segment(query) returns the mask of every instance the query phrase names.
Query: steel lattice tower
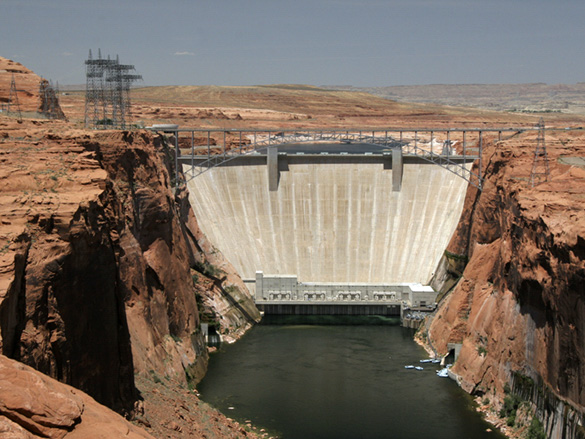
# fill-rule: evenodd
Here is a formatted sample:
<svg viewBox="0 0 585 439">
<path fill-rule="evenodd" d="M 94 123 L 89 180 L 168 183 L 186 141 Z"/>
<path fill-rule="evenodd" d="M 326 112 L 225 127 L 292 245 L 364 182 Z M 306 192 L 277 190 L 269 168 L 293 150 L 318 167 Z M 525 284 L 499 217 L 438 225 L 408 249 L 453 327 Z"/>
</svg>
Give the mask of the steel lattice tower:
<svg viewBox="0 0 585 439">
<path fill-rule="evenodd" d="M 115 63 L 106 71 L 106 78 L 107 88 L 110 94 L 110 98 L 112 109 L 112 121 L 113 125 L 121 128 L 125 128 L 131 117 L 130 90 L 132 83 L 143 78 L 142 76 L 132 73 L 135 69 L 133 65 L 126 65 L 120 64 L 117 56 Z"/>
<path fill-rule="evenodd" d="M 89 58 L 85 61 L 86 67 L 86 91 L 85 114 L 85 125 L 100 128 L 110 127 L 125 129 L 130 119 L 130 89 L 133 82 L 141 80 L 143 76 L 131 73 L 135 70 L 134 65 L 123 65 L 119 63 L 119 57 L 114 60 L 101 58 L 101 50 L 98 51 L 98 59 L 93 59 L 90 49 Z"/>
<path fill-rule="evenodd" d="M 64 119 L 65 117 L 59 105 L 58 94 L 59 96 L 58 83 L 55 88 L 51 82 L 41 78 L 39 86 L 39 94 L 41 102 L 39 109 L 41 114 L 45 115 L 49 119 Z"/>
<path fill-rule="evenodd" d="M 18 120 L 22 122 L 22 115 L 20 105 L 18 99 L 18 93 L 17 95 L 18 90 L 17 90 L 15 81 L 14 74 L 12 74 L 8 104 L 8 112 L 15 111 L 11 109 L 12 104 L 16 106 L 16 112 L 18 115 Z"/>
<path fill-rule="evenodd" d="M 539 129 L 537 139 L 537 144 L 535 152 L 531 174 L 531 186 L 533 187 L 544 181 L 548 181 L 550 177 L 550 172 L 545 140 L 545 129 L 544 120 L 541 118 L 538 125 Z"/>
</svg>

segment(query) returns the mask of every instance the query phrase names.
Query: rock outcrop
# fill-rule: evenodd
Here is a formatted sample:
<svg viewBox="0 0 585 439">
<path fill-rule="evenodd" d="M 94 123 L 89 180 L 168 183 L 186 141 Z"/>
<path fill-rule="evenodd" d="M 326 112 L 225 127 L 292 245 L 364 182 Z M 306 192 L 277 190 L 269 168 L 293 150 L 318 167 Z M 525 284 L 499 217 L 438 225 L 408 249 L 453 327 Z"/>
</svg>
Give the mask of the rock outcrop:
<svg viewBox="0 0 585 439">
<path fill-rule="evenodd" d="M 197 297 L 205 295 L 223 318 L 221 327 L 227 338 L 240 336 L 259 316 L 241 280 L 211 247 L 198 229 L 182 188 L 175 192 L 171 184 L 172 151 L 166 147 L 164 138 L 147 133 L 70 131 L 62 122 L 25 122 L 21 124 L 4 123 L 0 128 L 3 167 L 0 176 L 2 191 L 2 245 L 0 275 L 0 329 L 2 353 L 88 393 L 99 402 L 120 412 L 131 413 L 140 397 L 134 381 L 135 374 L 155 374 L 171 378 L 180 385 L 195 384 L 206 370 L 207 351 L 200 325 Z M 221 275 L 206 276 L 195 270 L 213 265 L 221 268 Z M 236 293 L 235 301 L 225 300 Z"/>
<path fill-rule="evenodd" d="M 122 416 L 99 404 L 85 393 L 42 374 L 29 367 L 0 355 L 0 436 L 9 439 L 53 438 L 58 439 L 65 438 L 69 439 L 90 437 L 95 438 L 153 438 L 152 436 L 128 422 Z"/>
<path fill-rule="evenodd" d="M 582 317 L 585 311 L 585 219 L 582 214 L 585 207 L 585 171 L 578 158 L 585 156 L 585 139 L 581 133 L 556 131 L 546 135 L 550 163 L 550 181 L 531 187 L 530 180 L 536 142 L 536 132 L 501 142 L 491 141 L 484 152 L 486 178 L 483 191 L 469 190 L 463 217 L 446 253 L 451 263 L 449 270 L 455 277 L 460 274 L 453 264 L 468 262 L 454 289 L 443 301 L 428 330 L 427 336 L 433 347 L 442 354 L 448 353 L 448 343 L 462 343 L 461 352 L 452 370 L 457 376 L 462 387 L 469 392 L 490 399 L 498 408 L 504 396 L 504 388 L 508 385 L 532 402 L 539 417 L 545 421 L 545 429 L 551 437 L 575 437 L 585 409 L 585 322 Z M 521 388 L 520 381 L 531 383 L 529 391 Z"/>
</svg>

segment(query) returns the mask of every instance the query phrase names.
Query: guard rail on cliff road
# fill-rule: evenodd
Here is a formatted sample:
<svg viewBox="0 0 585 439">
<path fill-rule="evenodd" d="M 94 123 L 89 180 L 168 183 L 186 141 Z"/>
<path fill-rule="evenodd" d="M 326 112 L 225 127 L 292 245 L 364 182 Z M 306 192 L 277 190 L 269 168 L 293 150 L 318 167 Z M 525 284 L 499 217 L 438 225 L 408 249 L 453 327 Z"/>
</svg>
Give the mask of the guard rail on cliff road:
<svg viewBox="0 0 585 439">
<path fill-rule="evenodd" d="M 502 134 L 515 135 L 524 131 L 539 129 L 534 127 L 499 128 L 399 128 L 358 130 L 352 129 L 215 129 L 180 128 L 176 125 L 153 125 L 149 130 L 173 134 L 176 151 L 176 170 L 180 162 L 192 165 L 183 177 L 188 181 L 215 167 L 224 165 L 237 158 L 248 155 L 267 155 L 269 148 L 287 145 L 287 152 L 295 155 L 295 148 L 300 150 L 303 144 L 315 144 L 314 150 L 318 151 L 318 145 L 338 144 L 337 154 L 346 155 L 376 155 L 387 154 L 397 149 L 401 152 L 400 157 L 417 157 L 442 167 L 457 175 L 481 190 L 483 181 L 482 170 L 482 158 L 483 144 L 486 134 L 495 136 L 502 141 Z M 358 151 L 350 152 L 343 151 L 343 145 L 358 145 L 362 148 Z M 477 166 L 472 166 L 477 159 Z"/>
</svg>

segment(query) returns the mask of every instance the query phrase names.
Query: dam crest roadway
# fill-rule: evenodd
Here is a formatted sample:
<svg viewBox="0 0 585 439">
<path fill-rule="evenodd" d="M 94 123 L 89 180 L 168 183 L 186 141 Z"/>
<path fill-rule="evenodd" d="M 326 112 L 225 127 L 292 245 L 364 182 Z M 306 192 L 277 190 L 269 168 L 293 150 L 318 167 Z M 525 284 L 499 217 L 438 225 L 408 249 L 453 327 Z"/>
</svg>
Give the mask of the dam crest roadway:
<svg viewBox="0 0 585 439">
<path fill-rule="evenodd" d="M 259 309 L 274 313 L 351 314 L 398 314 L 406 306 L 425 306 L 434 304 L 437 294 L 428 286 L 459 220 L 468 183 L 481 188 L 481 165 L 473 167 L 474 161 L 480 160 L 485 131 L 501 138 L 503 133 L 516 134 L 520 129 L 496 130 L 439 130 L 427 129 L 383 130 L 218 130 L 185 129 L 164 125 L 150 129 L 174 134 L 177 170 L 181 164 L 191 203 L 200 227 L 212 244 L 221 251 L 248 285 Z"/>
<path fill-rule="evenodd" d="M 461 177 L 480 189 L 482 183 L 481 166 L 474 172 L 468 165 L 477 159 L 481 160 L 484 132 L 497 132 L 499 139 L 505 131 L 515 134 L 524 129 L 476 129 L 472 128 L 454 129 L 415 128 L 411 129 L 361 130 L 331 130 L 317 129 L 299 130 L 229 129 L 181 129 L 176 125 L 155 125 L 150 129 L 174 134 L 177 160 L 191 165 L 191 172 L 184 173 L 187 181 L 210 169 L 246 155 L 268 154 L 273 146 L 288 145 L 288 154 L 298 154 L 300 148 L 293 148 L 292 145 L 307 144 L 337 144 L 346 146 L 337 150 L 338 154 L 348 155 L 363 154 L 395 154 L 395 161 L 398 153 L 402 156 L 416 157 L 441 166 Z M 314 149 L 314 153 L 327 153 Z M 354 147 L 361 144 L 361 151 Z M 367 145 L 371 148 L 362 148 Z"/>
</svg>

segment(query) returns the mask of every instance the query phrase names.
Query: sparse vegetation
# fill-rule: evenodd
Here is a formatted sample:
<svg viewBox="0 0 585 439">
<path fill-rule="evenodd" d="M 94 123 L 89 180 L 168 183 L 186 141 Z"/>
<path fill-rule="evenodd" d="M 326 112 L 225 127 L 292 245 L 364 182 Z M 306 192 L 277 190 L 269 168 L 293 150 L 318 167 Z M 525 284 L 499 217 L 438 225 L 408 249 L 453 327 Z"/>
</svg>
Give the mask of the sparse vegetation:
<svg viewBox="0 0 585 439">
<path fill-rule="evenodd" d="M 446 250 L 444 252 L 445 257 L 455 260 L 465 262 L 463 263 L 467 263 L 469 259 L 467 255 L 462 255 L 453 253 Z"/>
<path fill-rule="evenodd" d="M 545 432 L 542 424 L 537 417 L 533 417 L 526 436 L 527 439 L 546 439 L 546 434 Z"/>
<path fill-rule="evenodd" d="M 11 240 L 13 239 L 8 239 L 8 242 L 1 247 L 0 248 L 0 255 L 3 254 L 7 253 L 13 241 Z"/>
<path fill-rule="evenodd" d="M 511 394 L 509 393 L 504 399 L 504 403 L 498 415 L 502 418 L 506 418 L 506 424 L 509 426 L 514 426 L 516 419 L 516 414 L 519 407 L 523 400 L 517 395 Z"/>
<path fill-rule="evenodd" d="M 150 374 L 154 382 L 154 383 L 161 384 L 162 384 L 162 380 L 160 378 L 154 370 L 149 370 Z"/>
<path fill-rule="evenodd" d="M 207 277 L 215 278 L 224 272 L 217 267 L 207 261 L 200 262 L 196 261 L 193 268 L 200 273 Z"/>
<path fill-rule="evenodd" d="M 507 382 L 504 386 L 504 392 L 507 398 L 512 396 L 511 389 L 508 383 Z M 506 400 L 506 398 L 504 402 L 505 404 Z"/>
<path fill-rule="evenodd" d="M 239 289 L 234 285 L 229 285 L 224 288 L 224 291 L 228 294 L 233 297 L 239 294 Z"/>
</svg>

